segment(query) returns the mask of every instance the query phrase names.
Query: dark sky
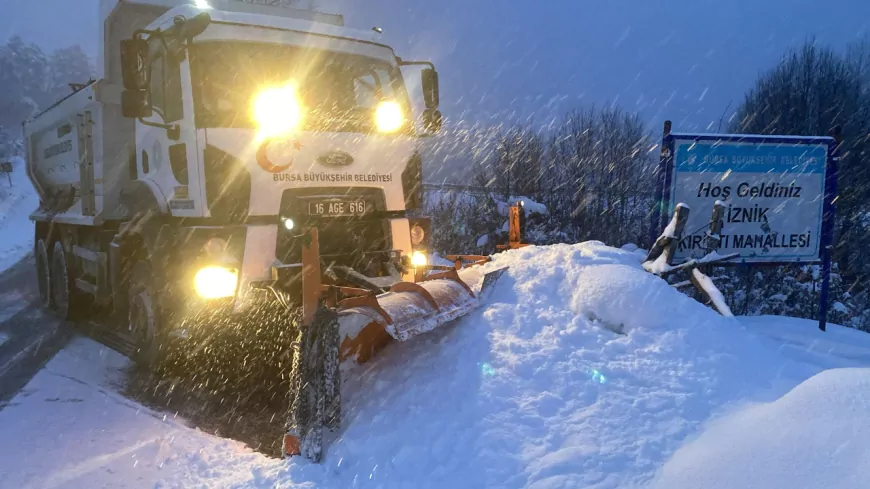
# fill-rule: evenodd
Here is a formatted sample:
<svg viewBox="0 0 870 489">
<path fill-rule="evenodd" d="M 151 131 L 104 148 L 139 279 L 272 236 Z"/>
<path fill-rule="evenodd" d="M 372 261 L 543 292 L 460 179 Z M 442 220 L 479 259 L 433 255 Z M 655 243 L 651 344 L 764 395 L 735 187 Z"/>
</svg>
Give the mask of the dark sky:
<svg viewBox="0 0 870 489">
<path fill-rule="evenodd" d="M 345 13 L 348 25 L 365 28 L 377 25 L 385 28 L 384 40 L 393 45 L 400 57 L 430 59 L 438 65 L 442 84 L 442 108 L 447 115 L 477 122 L 501 122 L 508 115 L 543 125 L 566 110 L 587 103 L 605 104 L 616 103 L 629 110 L 640 110 L 645 119 L 657 125 L 665 118 L 674 119 L 677 130 L 702 129 L 718 120 L 728 104 L 737 105 L 757 74 L 775 62 L 786 48 L 799 44 L 809 36 L 838 48 L 866 34 L 870 25 L 870 0 L 542 0 L 538 1 L 472 0 L 319 0 L 320 9 Z M 0 39 L 17 33 L 50 49 L 78 42 L 95 54 L 97 38 L 97 0 L 0 0 Z"/>
</svg>

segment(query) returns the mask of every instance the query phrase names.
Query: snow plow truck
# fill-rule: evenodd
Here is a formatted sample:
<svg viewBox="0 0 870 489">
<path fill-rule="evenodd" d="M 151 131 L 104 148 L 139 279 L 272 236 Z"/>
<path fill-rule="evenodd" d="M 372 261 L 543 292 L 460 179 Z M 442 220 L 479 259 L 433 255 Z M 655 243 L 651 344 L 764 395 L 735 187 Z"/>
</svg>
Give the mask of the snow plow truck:
<svg viewBox="0 0 870 489">
<path fill-rule="evenodd" d="M 378 33 L 346 28 L 340 15 L 228 0 L 101 0 L 102 33 L 96 80 L 74 86 L 71 95 L 24 122 L 28 175 L 40 198 L 40 207 L 30 215 L 35 224 L 35 260 L 42 303 L 64 319 L 101 315 L 132 338 L 134 361 L 151 366 L 180 338 L 192 345 L 202 330 L 221 328 L 225 317 L 237 320 L 298 316 L 284 333 L 293 335 L 291 362 L 280 365 L 290 380 L 289 420 L 282 444 L 284 454 L 321 458 L 321 429 L 338 427 L 341 365 L 364 362 L 391 341 L 408 339 L 470 312 L 503 270 L 482 274 L 483 256 L 449 256 L 453 266 L 427 264 L 430 223 L 426 217 L 411 217 L 422 205 L 421 139 L 439 132 L 440 124 L 438 76 L 432 63 L 405 61 L 378 40 Z M 410 93 L 421 95 L 423 108 L 414 112 Z M 251 323 L 245 335 L 254 336 L 264 329 Z"/>
</svg>

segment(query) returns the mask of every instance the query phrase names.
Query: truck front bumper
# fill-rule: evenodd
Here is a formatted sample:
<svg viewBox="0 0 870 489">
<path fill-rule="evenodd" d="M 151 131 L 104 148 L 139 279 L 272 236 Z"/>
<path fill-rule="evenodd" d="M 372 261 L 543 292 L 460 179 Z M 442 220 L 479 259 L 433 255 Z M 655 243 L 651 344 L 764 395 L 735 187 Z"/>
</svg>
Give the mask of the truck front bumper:
<svg viewBox="0 0 870 489">
<path fill-rule="evenodd" d="M 281 233 L 287 233 L 277 224 L 245 224 L 247 225 L 214 227 L 204 226 L 185 228 L 180 241 L 186 255 L 177 257 L 178 263 L 192 263 L 184 270 L 179 270 L 170 262 L 169 267 L 176 276 L 166 283 L 174 283 L 178 290 L 170 290 L 168 294 L 172 307 L 181 318 L 200 315 L 206 310 L 232 315 L 248 313 L 252 307 L 263 307 L 264 301 L 274 298 L 266 285 L 275 284 L 292 296 L 294 285 L 285 283 L 278 284 L 280 276 L 286 277 L 296 270 L 301 274 L 302 263 L 285 263 L 278 259 Z M 410 256 L 413 249 L 410 239 L 410 226 L 408 218 L 384 219 L 385 225 L 389 226 L 391 250 L 378 252 L 391 254 L 399 257 Z M 413 280 L 413 271 L 408 270 L 402 278 L 406 280 Z M 189 255 L 193 250 L 195 257 Z M 358 250 L 363 253 L 369 250 Z"/>
</svg>

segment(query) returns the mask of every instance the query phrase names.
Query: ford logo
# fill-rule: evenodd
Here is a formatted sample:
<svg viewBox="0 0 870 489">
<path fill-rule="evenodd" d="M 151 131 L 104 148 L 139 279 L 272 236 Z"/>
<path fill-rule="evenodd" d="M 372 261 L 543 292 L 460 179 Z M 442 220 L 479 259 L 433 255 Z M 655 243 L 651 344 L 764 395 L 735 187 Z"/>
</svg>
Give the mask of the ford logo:
<svg viewBox="0 0 870 489">
<path fill-rule="evenodd" d="M 335 150 L 322 155 L 317 158 L 318 163 L 323 165 L 332 167 L 347 166 L 353 162 L 353 157 L 349 154 L 343 151 Z"/>
</svg>

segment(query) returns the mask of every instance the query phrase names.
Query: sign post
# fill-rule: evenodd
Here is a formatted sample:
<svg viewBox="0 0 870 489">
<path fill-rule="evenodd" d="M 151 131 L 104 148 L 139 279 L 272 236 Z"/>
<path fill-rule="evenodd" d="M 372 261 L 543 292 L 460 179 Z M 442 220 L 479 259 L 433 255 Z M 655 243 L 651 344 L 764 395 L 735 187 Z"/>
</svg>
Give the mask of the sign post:
<svg viewBox="0 0 870 489">
<path fill-rule="evenodd" d="M 664 180 L 658 204 L 654 210 L 653 224 L 660 230 L 663 225 L 662 219 L 672 212 L 679 202 L 698 212 L 691 212 L 674 259 L 680 261 L 709 255 L 711 243 L 719 244 L 715 252 L 721 255 L 738 253 L 740 257 L 733 262 L 752 265 L 765 264 L 820 264 L 822 269 L 819 317 L 819 328 L 824 331 L 826 326 L 834 221 L 839 129 L 830 137 L 773 136 L 725 134 L 673 133 L 666 122 L 663 136 L 660 172 Z M 710 215 L 715 208 L 720 213 L 721 224 L 711 228 Z"/>
<path fill-rule="evenodd" d="M 673 149 L 670 136 L 671 134 L 672 124 L 669 120 L 664 122 L 660 161 L 658 166 L 655 204 L 653 210 L 653 215 L 649 235 L 649 240 L 651 244 L 655 242 L 658 234 L 664 226 L 664 222 L 668 215 L 668 199 L 665 194 L 669 181 L 668 172 L 671 165 L 671 158 L 673 154 Z"/>
<path fill-rule="evenodd" d="M 822 269 L 823 279 L 820 292 L 819 317 L 819 327 L 820 331 L 826 331 L 829 294 L 831 266 L 831 254 L 833 247 L 833 234 L 836 205 L 835 203 L 837 190 L 837 176 L 840 157 L 840 146 L 842 142 L 842 128 L 838 126 L 831 131 L 834 141 L 827 163 L 823 216 Z"/>
</svg>

